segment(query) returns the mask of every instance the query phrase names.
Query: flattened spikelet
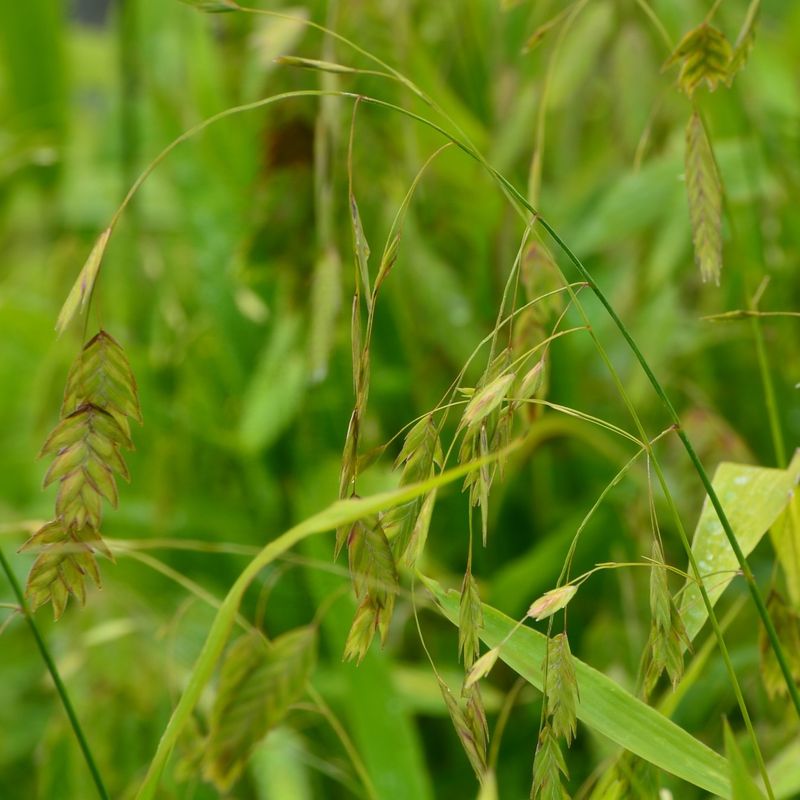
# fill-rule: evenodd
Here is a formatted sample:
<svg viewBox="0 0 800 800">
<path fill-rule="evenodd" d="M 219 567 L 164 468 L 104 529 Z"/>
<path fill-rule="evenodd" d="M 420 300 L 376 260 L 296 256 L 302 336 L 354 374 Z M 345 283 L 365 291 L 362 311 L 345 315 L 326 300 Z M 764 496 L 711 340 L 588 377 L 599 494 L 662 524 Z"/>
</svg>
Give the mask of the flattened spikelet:
<svg viewBox="0 0 800 800">
<path fill-rule="evenodd" d="M 476 729 L 477 716 L 475 708 L 471 711 L 463 709 L 445 682 L 437 676 L 439 687 L 452 722 L 464 750 L 477 777 L 481 779 L 486 769 L 486 756 L 485 739 L 482 732 Z"/>
<path fill-rule="evenodd" d="M 561 775 L 567 775 L 566 765 L 555 734 L 550 725 L 546 725 L 542 728 L 537 747 L 533 769 L 533 781 L 530 795 L 532 800 L 562 800 L 563 794 Z"/>
<path fill-rule="evenodd" d="M 578 686 L 567 635 L 562 633 L 555 636 L 548 641 L 547 685 L 547 710 L 554 735 L 563 736 L 569 747 L 575 735 L 577 719 Z"/>
<path fill-rule="evenodd" d="M 26 594 L 34 609 L 51 600 L 56 619 L 63 613 L 70 595 L 77 597 L 82 604 L 85 599 L 85 576 L 89 575 L 99 585 L 99 573 L 94 555 L 98 551 L 110 558 L 111 554 L 100 536 L 103 500 L 116 507 L 118 496 L 115 474 L 129 480 L 129 474 L 120 450 L 133 448 L 128 419 L 142 420 L 135 379 L 122 347 L 102 329 L 84 347 L 69 371 L 61 411 L 61 419 L 43 445 L 40 456 L 49 455 L 54 458 L 44 478 L 44 487 L 57 482 L 58 489 L 55 507 L 55 519 L 36 532 L 22 548 L 40 550 L 28 576 Z"/>
<path fill-rule="evenodd" d="M 696 88 L 704 81 L 710 91 L 714 91 L 720 82 L 727 82 L 729 78 L 729 70 L 733 54 L 732 47 L 722 32 L 707 22 L 703 22 L 684 36 L 668 59 L 664 66 L 666 68 L 681 61 L 681 68 L 678 80 L 682 90 L 691 97 Z"/>
<path fill-rule="evenodd" d="M 316 630 L 310 626 L 293 630 L 279 637 L 270 646 L 257 634 L 244 634 L 230 649 L 221 668 L 219 685 L 212 713 L 209 737 L 204 756 L 203 777 L 214 784 L 221 792 L 227 792 L 239 776 L 256 744 L 284 718 L 290 706 L 302 696 L 316 661 Z"/>
<path fill-rule="evenodd" d="M 695 259 L 704 281 L 713 280 L 718 286 L 722 265 L 722 237 L 721 232 L 722 198 L 722 187 L 713 152 L 700 116 L 695 112 L 690 119 L 686 132 L 685 169 L 687 191 Z"/>
<path fill-rule="evenodd" d="M 480 647 L 480 640 L 479 635 L 483 624 L 482 607 L 477 584 L 470 571 L 466 572 L 462 585 L 460 603 L 459 628 L 459 655 L 463 658 L 465 669 L 469 670 L 477 657 Z"/>
<path fill-rule="evenodd" d="M 399 584 L 394 557 L 383 527 L 376 517 L 354 523 L 347 538 L 350 574 L 355 594 L 361 603 L 356 613 L 345 647 L 344 660 L 355 659 L 360 662 L 368 649 L 376 631 L 380 633 L 381 643 L 385 645 Z"/>
<path fill-rule="evenodd" d="M 65 609 L 70 595 L 75 596 L 82 605 L 85 601 L 85 579 L 87 575 L 100 587 L 100 576 L 94 553 L 96 549 L 110 558 L 110 553 L 96 532 L 90 526 L 79 529 L 65 529 L 58 520 L 45 524 L 23 546 L 21 550 L 39 550 L 39 554 L 35 560 L 28 577 L 25 592 L 26 598 L 34 610 L 48 602 L 52 602 L 54 618 L 59 620 Z"/>
<path fill-rule="evenodd" d="M 438 430 L 430 414 L 418 422 L 407 434 L 402 449 L 395 462 L 395 469 L 402 469 L 400 484 L 402 486 L 426 480 L 434 474 L 436 466 L 443 464 L 443 457 Z M 429 494 L 414 499 L 391 510 L 384 519 L 385 528 L 391 539 L 393 552 L 397 561 L 412 566 L 420 554 L 424 539 L 420 539 L 417 528 L 423 509 L 429 514 L 432 510 L 432 502 L 428 503 Z"/>
</svg>

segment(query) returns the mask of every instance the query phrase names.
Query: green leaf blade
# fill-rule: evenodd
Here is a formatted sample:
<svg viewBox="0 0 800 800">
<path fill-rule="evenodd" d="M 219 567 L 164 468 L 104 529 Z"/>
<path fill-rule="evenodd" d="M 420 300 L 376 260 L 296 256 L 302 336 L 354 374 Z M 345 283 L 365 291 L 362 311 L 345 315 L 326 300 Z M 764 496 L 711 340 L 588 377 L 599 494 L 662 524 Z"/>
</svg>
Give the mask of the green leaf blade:
<svg viewBox="0 0 800 800">
<path fill-rule="evenodd" d="M 579 693 L 577 716 L 583 723 L 632 753 L 686 781 L 724 798 L 732 798 L 726 760 L 657 711 L 634 697 L 613 681 L 581 661 L 573 657 Z M 503 646 L 499 655 L 508 665 L 540 690 L 543 679 L 541 665 L 545 655 L 546 637 L 531 628 L 521 626 Z M 516 625 L 515 621 L 490 606 L 484 605 L 484 626 L 481 631 L 481 638 L 490 648 L 499 645 Z M 431 592 L 447 618 L 456 625 L 458 620 L 458 595 L 453 592 L 445 592 L 435 581 L 422 577 L 423 582 Z"/>
<path fill-rule="evenodd" d="M 725 462 L 720 465 L 715 474 L 712 483 L 736 534 L 737 541 L 745 557 L 752 552 L 766 532 L 776 521 L 787 506 L 800 475 L 800 455 L 796 455 L 787 471 Z M 725 535 L 712 505 L 705 503 L 693 537 L 692 549 L 702 575 L 706 574 L 707 591 L 712 607 L 733 579 L 739 568 L 739 563 Z M 693 640 L 707 619 L 707 613 L 698 588 L 694 582 L 689 582 L 682 596 L 680 610 L 689 640 Z"/>
</svg>

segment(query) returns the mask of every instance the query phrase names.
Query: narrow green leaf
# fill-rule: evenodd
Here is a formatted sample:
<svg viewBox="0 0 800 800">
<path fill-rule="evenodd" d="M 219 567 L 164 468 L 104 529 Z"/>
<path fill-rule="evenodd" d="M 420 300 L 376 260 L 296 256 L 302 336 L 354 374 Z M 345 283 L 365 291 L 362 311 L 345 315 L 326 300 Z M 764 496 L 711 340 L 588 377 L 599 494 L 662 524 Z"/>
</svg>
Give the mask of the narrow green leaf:
<svg viewBox="0 0 800 800">
<path fill-rule="evenodd" d="M 764 796 L 751 777 L 745 761 L 726 719 L 724 723 L 724 730 L 725 750 L 728 761 L 732 792 L 732 800 L 764 800 Z"/>
<path fill-rule="evenodd" d="M 660 713 L 633 696 L 609 678 L 573 656 L 579 696 L 576 712 L 578 719 L 591 728 L 637 756 L 697 786 L 725 798 L 731 798 L 727 761 Z M 500 656 L 509 666 L 541 690 L 543 677 L 541 669 L 547 638 L 529 627 L 518 627 L 516 622 L 490 606 L 483 605 L 484 623 L 480 637 L 490 647 L 496 647 L 511 634 L 502 647 Z M 445 592 L 436 581 L 420 574 L 421 579 L 437 601 L 445 616 L 455 625 L 459 622 L 459 601 L 457 592 Z"/>
<path fill-rule="evenodd" d="M 752 551 L 786 508 L 800 476 L 800 451 L 795 457 L 787 470 L 781 470 L 730 463 L 721 464 L 714 475 L 712 483 L 736 535 L 738 544 L 746 557 Z M 706 502 L 694 533 L 692 548 L 701 573 L 705 578 L 709 598 L 713 606 L 733 579 L 739 568 L 738 561 L 726 538 L 713 506 Z M 682 595 L 680 610 L 689 640 L 693 640 L 706 621 L 707 615 L 699 590 L 694 582 L 689 581 Z"/>
<path fill-rule="evenodd" d="M 333 349 L 337 320 L 342 302 L 341 277 L 341 267 L 338 251 L 329 247 L 317 261 L 312 278 L 310 305 L 310 328 L 308 336 L 309 371 L 310 379 L 313 383 L 319 383 L 327 376 L 330 355 Z"/>
<path fill-rule="evenodd" d="M 233 0 L 179 0 L 183 3 L 204 12 L 211 13 L 222 13 L 240 10 L 240 6 Z"/>
<path fill-rule="evenodd" d="M 83 313 L 91 296 L 111 231 L 108 227 L 101 233 L 91 251 L 78 277 L 60 311 L 55 328 L 60 336 L 77 313 Z"/>
</svg>

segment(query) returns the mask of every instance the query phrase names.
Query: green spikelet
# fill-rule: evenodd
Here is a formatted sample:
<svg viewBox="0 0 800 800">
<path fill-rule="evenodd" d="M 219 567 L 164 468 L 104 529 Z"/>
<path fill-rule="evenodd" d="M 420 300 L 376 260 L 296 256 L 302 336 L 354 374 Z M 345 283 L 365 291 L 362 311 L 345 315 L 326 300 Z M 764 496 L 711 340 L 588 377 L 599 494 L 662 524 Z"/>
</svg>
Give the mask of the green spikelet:
<svg viewBox="0 0 800 800">
<path fill-rule="evenodd" d="M 678 81 L 682 90 L 690 97 L 701 83 L 705 82 L 710 91 L 714 91 L 720 82 L 728 82 L 730 74 L 729 70 L 734 51 L 723 33 L 707 22 L 703 22 L 683 37 L 665 64 L 665 69 L 680 61 L 681 65 Z"/>
<path fill-rule="evenodd" d="M 100 579 L 95 552 L 112 558 L 100 535 L 103 499 L 115 507 L 119 501 L 115 475 L 129 479 L 128 471 L 120 450 L 133 448 L 128 419 L 142 420 L 135 379 L 121 346 L 106 331 L 100 331 L 82 350 L 68 373 L 60 420 L 44 444 L 40 456 L 49 455 L 54 458 L 44 478 L 44 487 L 57 482 L 58 490 L 55 507 L 55 518 L 36 532 L 21 549 L 39 551 L 28 577 L 26 596 L 34 609 L 51 601 L 56 620 L 64 612 L 70 593 L 83 603 L 85 599 L 85 581 L 87 574 L 99 585 Z"/>
<path fill-rule="evenodd" d="M 722 237 L 721 233 L 722 187 L 713 152 L 700 116 L 696 112 L 691 115 L 686 131 L 685 168 L 686 181 L 695 259 L 704 281 L 713 280 L 718 286 L 722 267 Z"/>
<path fill-rule="evenodd" d="M 301 697 L 316 662 L 316 630 L 312 627 L 303 627 L 285 633 L 269 645 L 257 634 L 247 634 L 238 639 L 231 647 L 221 668 L 219 685 L 212 713 L 209 737 L 203 757 L 204 763 L 203 776 L 223 793 L 231 788 L 243 770 L 253 749 L 266 734 L 283 720 L 291 705 Z"/>
<path fill-rule="evenodd" d="M 380 521 L 375 516 L 356 523 L 352 526 L 347 540 L 350 576 L 356 597 L 360 601 L 345 647 L 344 660 L 356 659 L 359 663 L 368 650 L 375 632 L 379 633 L 382 645 L 386 642 L 399 584 L 396 566 L 392 550 Z"/>
</svg>

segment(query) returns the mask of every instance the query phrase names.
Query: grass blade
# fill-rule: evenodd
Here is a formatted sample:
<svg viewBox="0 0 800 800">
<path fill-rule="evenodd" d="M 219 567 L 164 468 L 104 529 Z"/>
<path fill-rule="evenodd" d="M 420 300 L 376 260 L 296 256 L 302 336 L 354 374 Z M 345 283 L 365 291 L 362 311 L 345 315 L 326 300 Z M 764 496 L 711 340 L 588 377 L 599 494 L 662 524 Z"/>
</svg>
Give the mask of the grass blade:
<svg viewBox="0 0 800 800">
<path fill-rule="evenodd" d="M 785 509 L 800 475 L 800 453 L 786 471 L 729 463 L 721 464 L 714 476 L 713 485 L 736 532 L 737 540 L 745 556 L 751 552 Z M 703 509 L 694 534 L 692 548 L 702 573 L 715 573 L 706 581 L 710 602 L 714 604 L 733 579 L 739 566 L 736 556 L 725 538 L 715 510 L 709 503 Z M 681 612 L 689 639 L 693 640 L 706 621 L 707 613 L 696 584 L 691 582 L 682 596 Z"/>
</svg>

